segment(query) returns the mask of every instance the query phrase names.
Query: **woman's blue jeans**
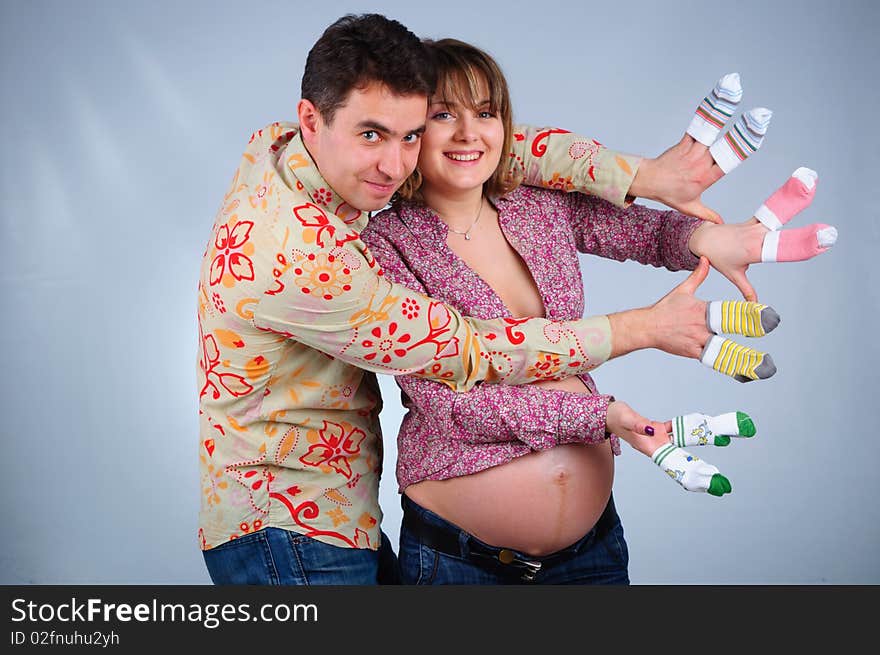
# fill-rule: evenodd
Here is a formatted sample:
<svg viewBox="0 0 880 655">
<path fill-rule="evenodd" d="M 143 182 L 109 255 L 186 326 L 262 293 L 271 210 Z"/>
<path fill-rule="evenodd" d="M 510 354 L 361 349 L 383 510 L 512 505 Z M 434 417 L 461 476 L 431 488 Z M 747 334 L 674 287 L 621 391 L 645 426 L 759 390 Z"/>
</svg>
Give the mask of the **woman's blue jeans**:
<svg viewBox="0 0 880 655">
<path fill-rule="evenodd" d="M 535 557 L 513 550 L 490 546 L 403 495 L 402 500 L 404 518 L 400 538 L 399 561 L 403 584 L 433 585 L 448 584 L 481 584 L 496 585 L 519 584 L 629 584 L 628 569 L 628 550 L 620 520 L 611 498 L 602 516 L 593 528 L 577 542 L 566 548 L 544 557 Z"/>
</svg>

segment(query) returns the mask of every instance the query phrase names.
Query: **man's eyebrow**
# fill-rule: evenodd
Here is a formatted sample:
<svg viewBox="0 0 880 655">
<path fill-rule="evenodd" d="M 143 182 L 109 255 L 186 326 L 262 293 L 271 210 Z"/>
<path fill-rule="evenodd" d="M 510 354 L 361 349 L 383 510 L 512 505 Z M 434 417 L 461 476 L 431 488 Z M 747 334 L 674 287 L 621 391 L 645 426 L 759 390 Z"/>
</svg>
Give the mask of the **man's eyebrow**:
<svg viewBox="0 0 880 655">
<path fill-rule="evenodd" d="M 383 124 L 369 120 L 358 122 L 356 128 L 360 130 L 373 130 L 392 137 L 399 136 L 398 134 Z M 419 126 L 411 130 L 406 131 L 404 134 L 416 134 L 421 135 L 426 130 L 426 126 L 424 123 Z"/>
<path fill-rule="evenodd" d="M 369 120 L 364 120 L 357 123 L 356 128 L 366 130 L 372 130 L 380 132 L 387 134 L 393 134 L 391 129 L 377 122 Z"/>
</svg>

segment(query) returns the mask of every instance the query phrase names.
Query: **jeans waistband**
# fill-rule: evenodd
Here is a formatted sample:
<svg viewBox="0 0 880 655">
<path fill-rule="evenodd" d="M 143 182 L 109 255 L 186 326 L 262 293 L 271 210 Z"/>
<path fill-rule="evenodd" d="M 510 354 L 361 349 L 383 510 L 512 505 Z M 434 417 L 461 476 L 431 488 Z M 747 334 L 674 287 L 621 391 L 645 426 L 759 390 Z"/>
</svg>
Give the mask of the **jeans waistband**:
<svg viewBox="0 0 880 655">
<path fill-rule="evenodd" d="M 615 526 L 617 515 L 612 496 L 593 528 L 573 544 L 553 553 L 543 556 L 534 556 L 509 548 L 491 546 L 427 509 L 422 507 L 402 493 L 403 526 L 419 539 L 422 544 L 445 554 L 469 560 L 479 566 L 493 570 L 510 568 L 521 571 L 523 580 L 531 580 L 543 569 L 576 556 L 588 544 L 601 538 Z"/>
</svg>

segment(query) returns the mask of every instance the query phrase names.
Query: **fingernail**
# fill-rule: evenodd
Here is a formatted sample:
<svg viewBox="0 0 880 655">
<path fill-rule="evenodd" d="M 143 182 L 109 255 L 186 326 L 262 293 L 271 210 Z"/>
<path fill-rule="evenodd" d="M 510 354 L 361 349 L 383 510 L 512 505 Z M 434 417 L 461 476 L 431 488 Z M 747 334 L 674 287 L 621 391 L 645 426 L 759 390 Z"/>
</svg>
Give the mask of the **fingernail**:
<svg viewBox="0 0 880 655">
<path fill-rule="evenodd" d="M 645 433 L 650 436 L 654 436 L 655 432 L 654 428 L 651 426 L 646 426 L 645 429 Z"/>
</svg>

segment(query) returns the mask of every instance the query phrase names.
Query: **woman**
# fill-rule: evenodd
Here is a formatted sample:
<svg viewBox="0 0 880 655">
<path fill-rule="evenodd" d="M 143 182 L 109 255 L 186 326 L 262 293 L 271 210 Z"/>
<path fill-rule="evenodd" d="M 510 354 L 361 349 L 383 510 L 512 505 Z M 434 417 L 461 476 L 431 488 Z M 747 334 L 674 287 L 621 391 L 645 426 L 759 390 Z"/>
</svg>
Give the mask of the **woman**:
<svg viewBox="0 0 880 655">
<path fill-rule="evenodd" d="M 522 388 L 488 385 L 459 395 L 439 384 L 410 377 L 398 378 L 408 410 L 399 433 L 398 477 L 404 510 L 400 557 L 404 583 L 628 583 L 627 548 L 611 496 L 617 434 L 649 456 L 669 442 L 670 423 L 650 422 L 610 396 L 599 394 L 590 375 L 553 381 L 559 366 L 551 358 L 534 366 L 535 383 Z M 429 293 L 478 318 L 542 316 L 557 319 L 582 317 L 584 304 L 577 250 L 621 260 L 629 258 L 675 270 L 698 266 L 687 244 L 701 221 L 635 205 L 623 211 L 593 197 L 519 186 L 505 175 L 506 163 L 499 161 L 513 139 L 510 104 L 505 79 L 490 56 L 471 46 L 450 39 L 428 44 L 437 61 L 438 89 L 430 101 L 417 178 L 408 181 L 394 207 L 372 218 L 362 237 L 392 281 Z"/>
</svg>

